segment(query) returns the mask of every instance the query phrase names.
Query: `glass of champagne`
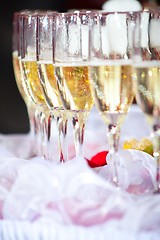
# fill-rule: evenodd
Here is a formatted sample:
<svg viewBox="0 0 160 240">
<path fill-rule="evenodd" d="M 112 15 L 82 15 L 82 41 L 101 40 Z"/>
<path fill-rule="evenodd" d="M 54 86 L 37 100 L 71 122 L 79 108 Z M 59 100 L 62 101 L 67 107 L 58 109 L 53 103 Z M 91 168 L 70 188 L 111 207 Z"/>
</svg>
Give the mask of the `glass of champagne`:
<svg viewBox="0 0 160 240">
<path fill-rule="evenodd" d="M 74 13 L 61 13 L 57 14 L 54 35 L 54 41 L 53 43 L 55 63 L 54 61 L 55 74 L 59 93 L 64 109 L 70 114 L 72 121 L 74 136 L 75 147 L 76 157 L 83 157 L 83 150 L 84 136 L 85 124 L 89 114 L 93 106 L 93 101 L 90 84 L 89 77 L 88 65 L 88 61 L 89 27 L 89 15 L 86 13 L 76 12 L 78 13 Z"/>
<path fill-rule="evenodd" d="M 160 10 L 147 10 L 138 15 L 137 14 L 137 19 L 134 32 L 133 39 L 133 78 L 135 83 L 136 95 L 136 100 L 138 104 L 144 113 L 151 129 L 151 138 L 153 141 L 153 155 L 155 160 L 156 170 L 156 180 L 155 193 L 160 193 L 160 37 L 158 33 L 160 28 Z"/>
<path fill-rule="evenodd" d="M 54 38 L 54 34 L 53 34 L 57 12 L 49 12 L 45 14 L 38 14 L 37 21 L 37 59 L 39 74 L 46 102 L 54 119 L 56 120 L 56 124 L 58 129 L 59 155 L 59 162 L 63 162 L 67 161 L 68 157 L 67 140 L 67 125 L 68 119 L 63 107 L 60 97 L 58 93 L 57 84 L 55 77 L 54 70 L 54 48 L 53 44 Z M 52 160 L 55 156 L 50 156 Z"/>
<path fill-rule="evenodd" d="M 34 143 L 35 143 L 36 135 L 36 128 L 34 112 L 35 111 L 34 106 L 26 90 L 23 77 L 20 70 L 20 26 L 20 16 L 28 12 L 28 10 L 21 10 L 23 11 L 15 12 L 14 11 L 13 18 L 12 27 L 13 25 L 12 32 L 12 50 L 13 68 L 15 76 L 16 83 L 19 91 L 26 105 L 28 114 L 29 122 L 30 131 L 29 129 L 29 135 L 31 138 L 31 146 L 33 142 Z M 29 155 L 28 157 L 34 156 L 33 155 L 37 152 L 32 150 L 34 149 L 29 149 L 31 150 Z"/>
<path fill-rule="evenodd" d="M 48 125 L 50 117 L 50 112 L 48 107 L 45 101 L 43 90 L 41 86 L 39 77 L 38 72 L 38 66 L 36 60 L 36 47 L 37 41 L 36 37 L 37 31 L 37 15 L 39 11 L 28 11 L 25 13 L 20 15 L 20 53 L 20 67 L 22 76 L 23 76 L 25 88 L 30 99 L 30 100 L 34 106 L 34 114 L 36 123 L 37 145 L 37 155 L 42 157 L 48 158 L 48 154 L 47 143 L 48 139 L 50 136 L 50 128 Z"/>
<path fill-rule="evenodd" d="M 119 162 L 118 161 L 117 154 L 119 147 L 119 142 L 121 126 L 132 103 L 134 97 L 134 93 L 132 77 L 131 55 L 133 26 L 135 21 L 132 13 L 126 12 L 98 12 L 92 15 L 90 27 L 90 63 L 89 70 L 94 102 L 101 116 L 108 128 L 107 138 L 109 145 L 109 152 L 111 157 L 109 163 L 112 170 L 111 182 L 117 186 L 119 186 L 118 169 Z"/>
</svg>

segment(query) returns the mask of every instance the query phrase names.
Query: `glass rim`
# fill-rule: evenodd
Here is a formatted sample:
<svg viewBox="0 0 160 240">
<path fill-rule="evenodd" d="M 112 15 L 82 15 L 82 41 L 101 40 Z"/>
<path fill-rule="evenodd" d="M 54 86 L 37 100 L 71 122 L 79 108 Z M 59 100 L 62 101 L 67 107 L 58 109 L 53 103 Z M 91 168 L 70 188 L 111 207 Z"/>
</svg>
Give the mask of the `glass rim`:
<svg viewBox="0 0 160 240">
<path fill-rule="evenodd" d="M 153 7 L 152 7 L 144 9 L 143 12 L 154 13 L 159 13 L 160 15 L 160 6 L 156 7 L 157 8 Z"/>
<path fill-rule="evenodd" d="M 23 17 L 34 16 L 32 17 L 37 16 L 41 16 L 41 15 L 43 16 L 48 15 L 48 16 L 52 15 L 51 16 L 56 14 L 58 13 L 57 11 L 46 9 L 48 10 L 39 9 L 33 10 L 35 9 L 23 9 L 25 10 L 16 11 L 13 13 L 13 17 L 15 17 L 15 18 L 19 16 L 25 16 Z"/>
<path fill-rule="evenodd" d="M 58 17 L 59 16 L 63 16 L 65 17 L 69 16 L 67 17 L 75 16 L 79 16 L 83 15 L 87 14 L 85 15 L 90 15 L 98 13 L 102 13 L 102 10 L 98 9 L 74 9 L 73 11 L 63 12 L 57 12 Z"/>
<path fill-rule="evenodd" d="M 116 14 L 123 14 L 121 15 L 125 14 L 136 15 L 140 13 L 143 13 L 144 11 L 145 10 L 133 11 L 107 11 L 103 10 L 99 12 L 96 13 L 103 15 Z"/>
</svg>

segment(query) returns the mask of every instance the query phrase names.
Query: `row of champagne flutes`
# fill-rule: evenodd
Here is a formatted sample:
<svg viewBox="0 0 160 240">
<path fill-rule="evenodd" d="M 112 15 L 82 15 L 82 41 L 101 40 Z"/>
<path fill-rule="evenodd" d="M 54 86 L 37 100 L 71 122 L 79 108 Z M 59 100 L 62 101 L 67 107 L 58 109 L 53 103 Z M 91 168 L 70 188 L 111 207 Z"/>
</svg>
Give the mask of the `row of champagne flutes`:
<svg viewBox="0 0 160 240">
<path fill-rule="evenodd" d="M 43 43 L 44 44 L 48 44 L 48 48 L 45 48 L 44 56 L 47 57 L 47 64 L 51 59 L 51 51 L 52 45 L 51 33 L 52 29 L 50 23 L 54 17 L 54 12 L 48 11 L 34 11 L 24 10 L 26 11 L 15 12 L 13 20 L 13 63 L 16 80 L 19 90 L 26 104 L 30 121 L 30 132 L 32 140 L 33 140 L 32 147 L 36 149 L 35 155 L 42 156 L 53 161 L 52 155 L 54 151 L 51 151 L 51 156 L 49 153 L 51 142 L 51 136 L 53 125 L 53 121 L 56 121 L 59 137 L 59 161 L 62 162 L 68 157 L 63 155 L 66 153 L 63 149 L 63 142 L 65 139 L 65 129 L 67 122 L 62 106 L 54 88 L 50 87 L 52 94 L 51 99 L 55 99 L 51 102 L 50 97 L 46 93 L 46 86 L 44 89 L 44 83 L 41 81 L 45 81 L 46 77 L 44 76 L 49 76 L 48 83 L 51 81 L 50 85 L 54 87 L 55 78 L 52 70 L 54 69 L 51 65 L 46 66 L 46 71 L 43 77 L 41 69 L 45 67 L 43 64 L 38 64 L 38 59 L 42 55 L 38 55 L 38 47 L 42 45 L 38 44 L 39 38 L 37 34 L 44 34 Z M 38 15 L 44 25 L 42 32 L 37 30 L 42 26 L 38 22 Z M 48 50 L 50 45 L 50 51 Z"/>
<path fill-rule="evenodd" d="M 48 143 L 44 145 L 49 147 L 51 123 L 55 118 L 59 132 L 59 147 L 60 145 L 59 158 L 60 162 L 67 161 L 68 149 L 66 140 L 68 119 L 71 119 L 73 125 L 76 155 L 78 157 L 83 157 L 83 147 L 85 123 L 94 104 L 108 127 L 107 133 L 111 156 L 112 176 L 112 181 L 119 186 L 118 171 L 119 160 L 116 158 L 119 145 L 120 131 L 126 115 L 133 100 L 135 93 L 138 103 L 142 109 L 152 120 L 155 150 L 154 154 L 157 164 L 157 189 L 159 186 L 159 130 L 159 99 L 158 95 L 159 91 L 159 48 L 160 44 L 156 34 L 159 26 L 159 12 L 154 10 L 150 11 L 132 12 L 104 12 L 95 11 L 79 11 L 64 13 L 59 13 L 51 11 L 22 11 L 14 14 L 13 59 L 17 58 L 17 63 L 13 66 L 19 67 L 20 71 L 15 70 L 17 83 L 27 106 L 31 121 L 31 127 L 34 121 L 33 131 L 40 134 L 40 155 L 45 155 L 46 158 L 50 158 L 42 148 L 43 142 Z"/>
</svg>

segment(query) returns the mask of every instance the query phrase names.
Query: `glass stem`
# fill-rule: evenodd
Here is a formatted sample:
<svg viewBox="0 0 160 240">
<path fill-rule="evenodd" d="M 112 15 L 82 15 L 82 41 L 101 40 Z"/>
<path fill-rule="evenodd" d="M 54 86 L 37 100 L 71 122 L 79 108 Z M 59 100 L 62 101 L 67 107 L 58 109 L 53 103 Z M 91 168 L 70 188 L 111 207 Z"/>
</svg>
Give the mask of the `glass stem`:
<svg viewBox="0 0 160 240">
<path fill-rule="evenodd" d="M 57 110 L 56 108 L 55 113 L 56 122 L 58 129 L 58 137 L 59 145 L 58 143 L 59 147 L 59 159 L 60 163 L 62 163 L 68 160 L 68 153 L 67 136 L 67 124 L 68 120 L 66 114 L 64 110 Z"/>
<path fill-rule="evenodd" d="M 119 127 L 113 124 L 109 124 L 108 127 L 108 132 L 107 136 L 108 136 L 109 147 L 111 155 L 112 166 L 113 176 L 113 181 L 116 186 L 120 185 L 119 184 L 118 169 L 118 164 L 116 156 L 117 151 L 118 153 L 119 139 L 120 135 L 120 131 Z"/>
<path fill-rule="evenodd" d="M 35 124 L 36 128 L 36 142 L 37 152 L 37 156 L 41 157 L 45 157 L 46 139 L 47 134 L 46 131 L 47 127 L 46 126 L 46 111 L 45 107 L 41 106 L 36 106 L 35 111 L 35 120 L 36 126 Z"/>
<path fill-rule="evenodd" d="M 33 106 L 31 105 L 33 104 L 26 104 L 27 108 L 28 115 L 29 121 L 29 133 L 31 137 L 31 139 L 34 139 L 36 133 L 35 120 L 34 115 L 34 111 L 35 111 Z"/>
<path fill-rule="evenodd" d="M 153 154 L 156 164 L 156 190 L 160 190 L 160 128 L 154 126 L 154 130 L 151 136 L 153 141 Z"/>
<path fill-rule="evenodd" d="M 40 137 L 41 135 L 40 139 L 40 143 L 41 153 L 42 157 L 46 158 L 46 141 L 47 143 L 46 136 L 47 138 L 46 129 L 46 117 L 44 112 L 43 110 L 40 114 Z"/>
<path fill-rule="evenodd" d="M 74 135 L 75 149 L 76 157 L 84 157 L 83 154 L 83 150 L 84 134 L 86 118 L 87 118 L 86 112 L 81 111 L 79 112 L 75 111 L 73 114 L 72 120 Z"/>
<path fill-rule="evenodd" d="M 36 144 L 37 137 L 37 133 L 36 129 L 37 129 L 36 125 L 35 116 L 35 106 L 34 108 L 33 104 L 29 103 L 26 103 L 28 115 L 29 121 L 29 135 L 31 142 L 31 146 L 35 146 Z M 29 157 L 32 157 L 36 155 L 36 151 L 35 147 L 34 150 L 32 147 L 31 156 Z"/>
<path fill-rule="evenodd" d="M 50 149 L 51 133 L 51 128 L 52 120 L 53 116 L 51 112 L 48 108 L 44 108 L 42 112 L 40 114 L 40 118 L 41 134 L 41 149 L 42 155 L 45 159 L 49 160 L 50 156 L 49 155 Z"/>
<path fill-rule="evenodd" d="M 65 111 L 63 111 L 61 112 L 62 116 L 62 120 L 63 118 L 62 123 L 62 131 L 63 141 L 63 145 L 64 151 L 63 149 L 64 160 L 67 161 L 69 157 L 68 154 L 68 148 L 67 133 L 68 119 Z"/>
<path fill-rule="evenodd" d="M 34 114 L 35 128 L 35 146 L 34 146 L 36 150 L 36 155 L 41 157 L 40 140 L 41 142 L 40 129 L 40 112 L 38 107 L 36 107 L 35 110 Z"/>
</svg>

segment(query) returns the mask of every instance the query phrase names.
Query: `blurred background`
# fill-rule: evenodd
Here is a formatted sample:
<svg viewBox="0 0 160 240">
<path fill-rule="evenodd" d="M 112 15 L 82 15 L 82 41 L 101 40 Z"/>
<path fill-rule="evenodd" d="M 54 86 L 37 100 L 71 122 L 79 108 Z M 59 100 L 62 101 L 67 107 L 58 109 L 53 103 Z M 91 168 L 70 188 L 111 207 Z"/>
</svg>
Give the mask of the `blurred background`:
<svg viewBox="0 0 160 240">
<path fill-rule="evenodd" d="M 106 0 L 75 0 L 77 1 L 69 0 L 29 0 L 25 1 L 21 0 L 15 0 L 11 2 L 10 0 L 3 0 L 1 4 L 0 13 L 0 69 L 0 87 L 2 91 L 0 93 L 0 133 L 8 134 L 17 133 L 27 133 L 29 130 L 29 124 L 26 106 L 25 105 L 19 93 L 15 80 L 12 63 L 12 19 L 14 11 L 19 11 L 23 9 L 48 9 L 55 10 L 60 12 L 64 12 L 73 9 L 102 9 L 102 6 Z M 155 1 L 151 0 L 145 1 L 146 0 L 140 1 L 144 8 L 151 6 L 160 4 L 160 0 Z"/>
</svg>

